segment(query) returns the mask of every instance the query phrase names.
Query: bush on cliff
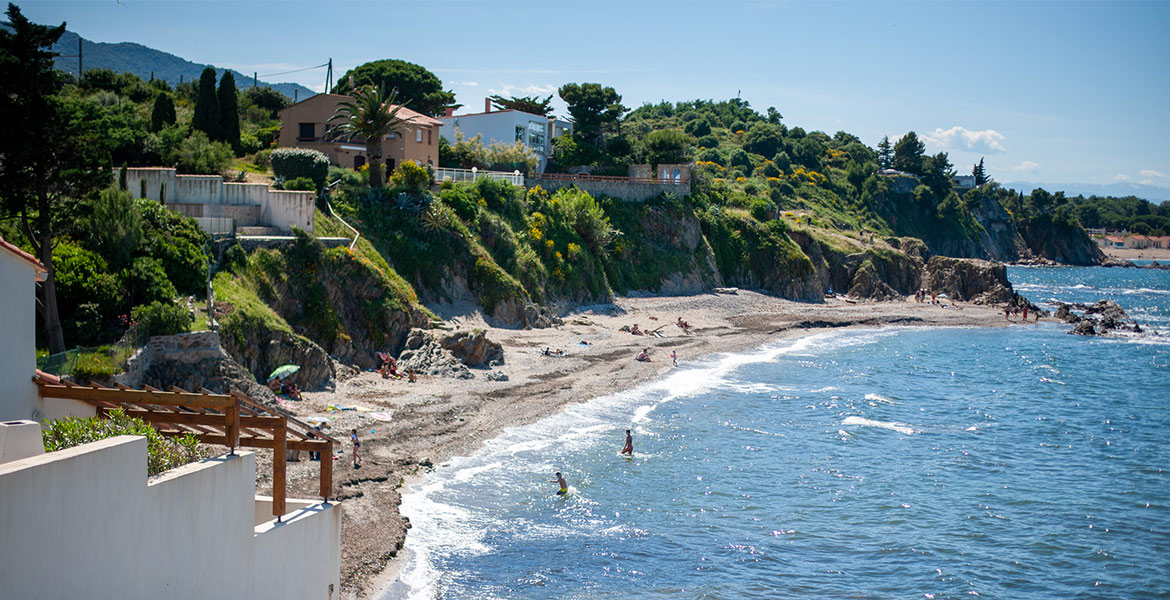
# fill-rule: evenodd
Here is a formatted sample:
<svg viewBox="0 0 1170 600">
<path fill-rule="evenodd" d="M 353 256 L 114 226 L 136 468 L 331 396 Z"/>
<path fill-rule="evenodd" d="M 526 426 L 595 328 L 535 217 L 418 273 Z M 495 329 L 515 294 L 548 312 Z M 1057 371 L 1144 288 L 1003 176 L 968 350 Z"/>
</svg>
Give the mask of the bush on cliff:
<svg viewBox="0 0 1170 600">
<path fill-rule="evenodd" d="M 318 188 L 323 187 L 326 181 L 329 167 L 329 161 L 325 154 L 317 150 L 301 148 L 277 148 L 268 156 L 276 180 L 280 182 L 289 181 L 301 178 L 307 178 L 314 182 Z"/>
</svg>

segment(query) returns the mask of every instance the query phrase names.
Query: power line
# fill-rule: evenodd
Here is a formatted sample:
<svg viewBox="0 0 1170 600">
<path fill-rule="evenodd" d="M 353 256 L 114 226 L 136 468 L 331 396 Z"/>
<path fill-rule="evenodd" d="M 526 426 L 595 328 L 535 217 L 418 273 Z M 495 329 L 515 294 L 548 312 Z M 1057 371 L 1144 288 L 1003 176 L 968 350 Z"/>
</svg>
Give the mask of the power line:
<svg viewBox="0 0 1170 600">
<path fill-rule="evenodd" d="M 311 70 L 319 68 L 323 68 L 329 66 L 328 62 L 320 65 L 293 70 L 263 75 L 258 75 L 258 77 L 271 77 L 295 73 Z"/>
</svg>

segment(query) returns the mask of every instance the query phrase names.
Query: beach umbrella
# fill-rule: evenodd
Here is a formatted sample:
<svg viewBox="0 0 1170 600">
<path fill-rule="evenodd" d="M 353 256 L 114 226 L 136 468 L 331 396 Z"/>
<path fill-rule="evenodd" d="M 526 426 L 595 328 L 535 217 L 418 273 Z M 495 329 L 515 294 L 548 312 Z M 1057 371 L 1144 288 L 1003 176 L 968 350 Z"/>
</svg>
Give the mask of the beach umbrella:
<svg viewBox="0 0 1170 600">
<path fill-rule="evenodd" d="M 284 379 L 295 372 L 299 371 L 300 367 L 298 365 L 286 364 L 274 370 L 269 377 L 269 381 L 276 378 Z"/>
</svg>

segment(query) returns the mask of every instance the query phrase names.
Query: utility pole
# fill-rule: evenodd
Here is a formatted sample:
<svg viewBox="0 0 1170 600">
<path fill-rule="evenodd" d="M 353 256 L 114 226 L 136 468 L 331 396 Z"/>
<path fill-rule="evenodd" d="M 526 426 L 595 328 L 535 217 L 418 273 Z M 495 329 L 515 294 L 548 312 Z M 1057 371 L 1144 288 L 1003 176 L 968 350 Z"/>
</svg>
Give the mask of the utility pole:
<svg viewBox="0 0 1170 600">
<path fill-rule="evenodd" d="M 329 58 L 328 63 L 326 83 L 325 89 L 325 93 L 330 93 L 332 88 L 333 76 L 333 69 L 332 60 L 333 59 Z"/>
<path fill-rule="evenodd" d="M 253 87 L 257 87 L 258 85 L 258 78 L 256 70 L 255 72 L 254 70 Z"/>
</svg>

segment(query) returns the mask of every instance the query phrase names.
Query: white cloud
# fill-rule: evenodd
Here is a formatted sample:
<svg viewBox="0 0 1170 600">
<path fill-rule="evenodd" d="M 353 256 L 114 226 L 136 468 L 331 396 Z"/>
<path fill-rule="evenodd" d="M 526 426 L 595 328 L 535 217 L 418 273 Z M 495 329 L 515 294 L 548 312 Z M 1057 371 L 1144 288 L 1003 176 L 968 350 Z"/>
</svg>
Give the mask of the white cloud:
<svg viewBox="0 0 1170 600">
<path fill-rule="evenodd" d="M 1022 173 L 1030 173 L 1034 174 L 1040 172 L 1040 166 L 1038 163 L 1031 161 L 1023 161 L 1017 165 L 1006 167 L 1010 170 Z"/>
<path fill-rule="evenodd" d="M 479 85 L 478 82 L 472 81 L 458 81 L 460 82 L 455 82 L 456 84 L 465 86 L 470 87 L 475 87 Z"/>
<path fill-rule="evenodd" d="M 503 84 L 498 88 L 489 88 L 489 93 L 505 96 L 546 96 L 555 93 L 558 88 L 554 85 L 540 85 L 531 83 L 524 86 L 512 84 Z"/>
<path fill-rule="evenodd" d="M 1168 178 L 1169 176 L 1158 171 L 1150 169 L 1144 169 L 1140 171 L 1140 175 L 1150 178 Z"/>
<path fill-rule="evenodd" d="M 1139 183 L 1145 185 L 1154 185 L 1155 183 L 1153 180 L 1149 179 L 1143 179 L 1145 180 L 1140 180 Z"/>
<path fill-rule="evenodd" d="M 1121 173 L 1118 173 L 1113 176 L 1114 181 L 1127 181 L 1131 178 L 1129 176 Z"/>
<path fill-rule="evenodd" d="M 955 126 L 946 130 L 938 128 L 931 132 L 920 136 L 925 143 L 940 146 L 947 150 L 967 151 L 992 154 L 1006 152 L 1006 148 L 1003 146 L 1004 136 L 995 130 L 972 131 L 960 126 Z"/>
</svg>

